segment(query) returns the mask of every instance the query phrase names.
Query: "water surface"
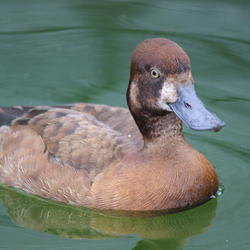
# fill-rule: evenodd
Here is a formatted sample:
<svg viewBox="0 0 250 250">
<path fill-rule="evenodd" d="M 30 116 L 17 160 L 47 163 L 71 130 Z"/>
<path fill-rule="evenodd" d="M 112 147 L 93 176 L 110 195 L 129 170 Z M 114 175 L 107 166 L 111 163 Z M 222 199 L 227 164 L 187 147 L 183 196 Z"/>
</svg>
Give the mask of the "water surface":
<svg viewBox="0 0 250 250">
<path fill-rule="evenodd" d="M 78 102 L 94 102 L 126 107 L 125 95 L 129 74 L 128 68 L 131 52 L 138 43 L 144 39 L 152 37 L 163 37 L 172 39 L 181 45 L 190 56 L 198 94 L 210 109 L 216 112 L 226 123 L 226 127 L 219 133 L 204 132 L 199 133 L 184 129 L 187 139 L 214 164 L 224 191 L 221 196 L 199 207 L 176 214 L 151 218 L 132 218 L 104 215 L 96 211 L 85 210 L 48 201 L 3 188 L 0 189 L 0 198 L 2 202 L 0 209 L 0 249 L 7 249 L 121 249 L 230 249 L 234 250 L 250 249 L 250 202 L 249 197 L 250 181 L 250 140 L 249 136 L 250 110 L 250 70 L 249 48 L 250 34 L 248 26 L 250 15 L 248 1 L 219 0 L 205 1 L 192 0 L 154 1 L 101 1 L 37 0 L 13 1 L 1 0 L 0 8 L 0 105 L 47 105 Z"/>
</svg>

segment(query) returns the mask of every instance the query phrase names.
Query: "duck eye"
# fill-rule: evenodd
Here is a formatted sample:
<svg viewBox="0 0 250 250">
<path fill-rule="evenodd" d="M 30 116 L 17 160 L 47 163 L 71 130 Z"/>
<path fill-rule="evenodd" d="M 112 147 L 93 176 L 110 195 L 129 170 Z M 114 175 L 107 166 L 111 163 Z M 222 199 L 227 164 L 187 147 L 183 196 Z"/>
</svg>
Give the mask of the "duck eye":
<svg viewBox="0 0 250 250">
<path fill-rule="evenodd" d="M 157 69 L 152 69 L 151 72 L 151 76 L 154 78 L 159 78 L 160 76 L 160 71 Z"/>
</svg>

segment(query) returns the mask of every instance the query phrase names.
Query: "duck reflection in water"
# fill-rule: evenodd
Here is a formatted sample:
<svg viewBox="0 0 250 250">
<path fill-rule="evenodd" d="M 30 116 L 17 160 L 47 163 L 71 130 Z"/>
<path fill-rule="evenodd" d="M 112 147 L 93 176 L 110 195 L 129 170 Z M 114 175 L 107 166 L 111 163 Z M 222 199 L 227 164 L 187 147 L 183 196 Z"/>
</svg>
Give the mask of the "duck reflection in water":
<svg viewBox="0 0 250 250">
<path fill-rule="evenodd" d="M 163 249 L 180 250 L 186 243 L 189 238 L 206 231 L 215 215 L 217 203 L 217 199 L 213 199 L 199 207 L 172 214 L 162 215 L 147 217 L 143 214 L 141 216 L 130 214 L 124 216 L 113 214 L 106 214 L 99 211 L 66 205 L 37 197 L 5 187 L 0 187 L 0 199 L 8 214 L 15 223 L 25 228 L 37 231 L 51 234 L 70 239 L 104 239 L 115 238 L 128 235 L 134 235 L 143 239 L 138 241 L 133 249 L 139 250 L 147 250 L 152 249 L 159 250 Z"/>
</svg>

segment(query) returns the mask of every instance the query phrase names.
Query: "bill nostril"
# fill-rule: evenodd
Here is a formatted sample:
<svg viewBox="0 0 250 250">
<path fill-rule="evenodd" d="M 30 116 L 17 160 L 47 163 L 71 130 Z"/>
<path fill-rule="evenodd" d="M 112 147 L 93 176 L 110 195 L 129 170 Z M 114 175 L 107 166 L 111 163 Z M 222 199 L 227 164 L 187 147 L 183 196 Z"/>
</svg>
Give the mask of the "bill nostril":
<svg viewBox="0 0 250 250">
<path fill-rule="evenodd" d="M 184 103 L 185 108 L 190 109 L 192 109 L 191 105 L 189 103 L 185 102 Z"/>
</svg>

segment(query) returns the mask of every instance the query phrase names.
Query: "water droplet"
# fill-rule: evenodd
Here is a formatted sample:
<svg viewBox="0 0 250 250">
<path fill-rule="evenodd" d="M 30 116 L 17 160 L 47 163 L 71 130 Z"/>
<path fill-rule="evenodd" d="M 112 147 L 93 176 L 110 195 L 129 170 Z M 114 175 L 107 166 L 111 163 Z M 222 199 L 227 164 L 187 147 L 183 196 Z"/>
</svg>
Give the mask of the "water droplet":
<svg viewBox="0 0 250 250">
<path fill-rule="evenodd" d="M 221 187 L 219 187 L 216 193 L 217 197 L 218 196 L 222 195 L 222 191 L 223 191 Z"/>
</svg>

